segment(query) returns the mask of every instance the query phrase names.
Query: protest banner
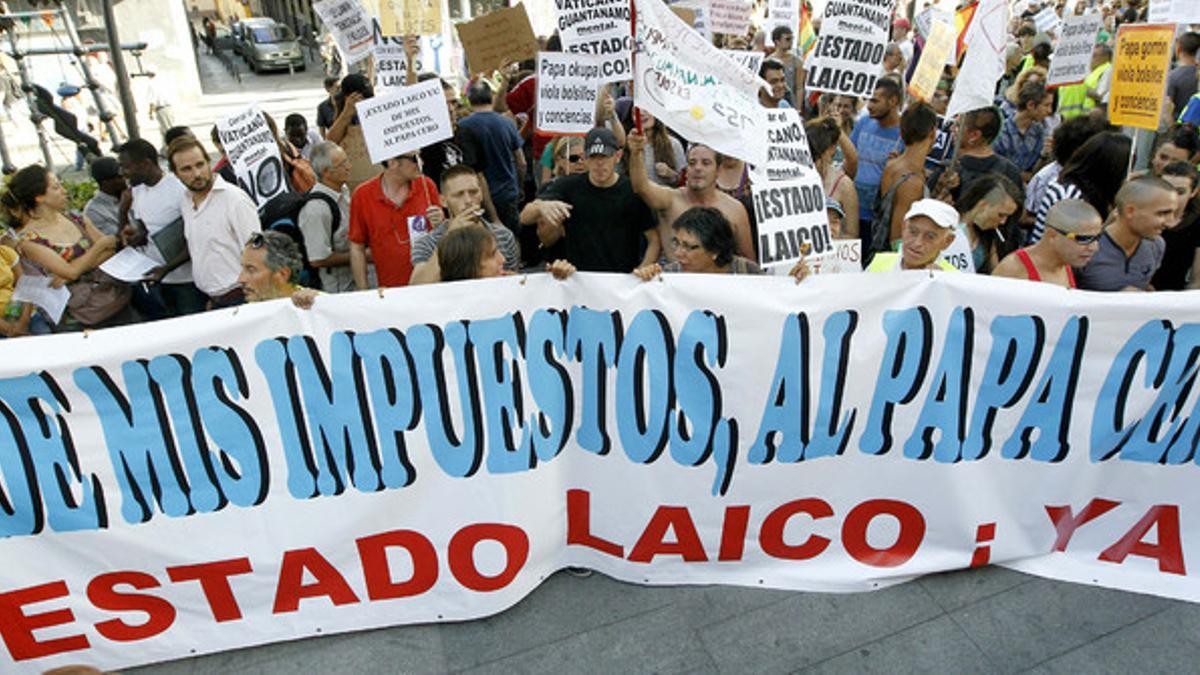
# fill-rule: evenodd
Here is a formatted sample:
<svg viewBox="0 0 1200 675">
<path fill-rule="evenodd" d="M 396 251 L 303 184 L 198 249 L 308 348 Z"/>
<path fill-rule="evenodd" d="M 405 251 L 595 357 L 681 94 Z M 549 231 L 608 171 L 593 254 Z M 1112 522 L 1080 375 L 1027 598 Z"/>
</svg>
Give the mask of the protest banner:
<svg viewBox="0 0 1200 675">
<path fill-rule="evenodd" d="M 857 273 L 863 270 L 861 249 L 862 245 L 862 239 L 832 239 L 833 250 L 807 259 L 811 274 L 815 275 L 826 274 L 840 274 Z"/>
<path fill-rule="evenodd" d="M 371 55 L 373 43 L 372 21 L 370 16 L 358 0 L 320 0 L 312 4 L 313 10 L 321 19 L 333 36 L 345 62 L 351 65 Z"/>
<path fill-rule="evenodd" d="M 679 273 L 648 284 L 627 275 L 579 274 L 563 283 L 543 274 L 321 297 L 308 313 L 283 299 L 157 323 L 0 343 L 0 469 L 5 508 L 0 510 L 0 668 L 28 674 L 78 662 L 109 670 L 319 634 L 482 617 L 511 607 L 557 570 L 573 564 L 638 584 L 720 584 L 833 592 L 869 591 L 940 571 L 995 564 L 1058 579 L 1200 602 L 1196 480 L 1200 390 L 1189 385 L 1200 340 L 1200 310 L 1188 293 L 1101 294 L 986 276 L 919 272 L 787 279 Z"/>
<path fill-rule="evenodd" d="M 821 177 L 814 171 L 808 171 L 797 179 L 756 184 L 753 191 L 754 208 L 757 221 L 759 265 L 767 270 L 776 271 L 780 268 L 787 270 L 802 257 L 822 255 L 834 251 L 825 204 L 825 194 Z"/>
<path fill-rule="evenodd" d="M 947 107 L 946 116 L 952 118 L 961 113 L 991 106 L 997 83 L 1004 73 L 1008 37 L 1009 7 L 1008 0 L 980 0 L 974 11 L 964 39 L 965 56 Z"/>
<path fill-rule="evenodd" d="M 1172 53 L 1171 48 L 1175 27 L 1170 24 L 1125 24 L 1118 29 L 1112 74 L 1112 84 L 1109 102 L 1109 119 L 1113 124 L 1153 130 L 1158 128 Z"/>
<path fill-rule="evenodd" d="M 537 64 L 536 129 L 542 132 L 560 134 L 586 134 L 595 124 L 595 108 L 600 84 L 600 59 L 583 54 L 575 54 L 551 52 L 538 52 Z"/>
<path fill-rule="evenodd" d="M 442 35 L 442 23 L 441 4 L 439 0 L 379 0 L 380 15 L 379 21 L 385 35 L 390 36 L 417 35 Z"/>
<path fill-rule="evenodd" d="M 752 73 L 757 74 L 765 57 L 764 53 L 758 50 L 746 51 L 740 50 L 722 49 L 722 53 L 741 65 Z"/>
<path fill-rule="evenodd" d="M 466 53 L 471 74 L 489 73 L 510 63 L 535 57 L 539 47 L 531 26 L 524 4 L 518 4 L 512 7 L 499 9 L 471 21 L 456 24 L 457 33 Z"/>
<path fill-rule="evenodd" d="M 748 31 L 753 10 L 753 3 L 742 0 L 710 0 L 710 27 L 712 34 L 745 35 Z"/>
<path fill-rule="evenodd" d="M 1069 16 L 1063 23 L 1062 33 L 1052 56 L 1047 78 L 1047 86 L 1051 88 L 1059 86 L 1082 83 L 1090 72 L 1090 63 L 1097 36 L 1103 25 L 1103 17 L 1098 13 L 1075 16 Z"/>
<path fill-rule="evenodd" d="M 407 58 L 404 47 L 403 37 L 387 36 L 383 32 L 380 24 L 377 20 L 374 24 L 373 41 L 373 50 L 375 77 L 374 86 L 376 91 L 384 91 L 399 88 L 407 85 Z M 422 72 L 423 64 L 419 54 L 414 57 L 414 67 L 417 72 Z"/>
<path fill-rule="evenodd" d="M 825 5 L 821 32 L 806 64 L 809 69 L 805 86 L 806 90 L 826 92 L 868 98 L 874 90 L 876 79 L 882 75 L 884 51 L 889 40 L 892 11 L 895 0 L 862 0 L 858 2 L 836 0 Z"/>
<path fill-rule="evenodd" d="M 801 10 L 800 5 L 800 0 L 769 0 L 767 4 L 767 15 L 763 23 L 764 38 L 766 47 L 774 47 L 774 42 L 772 36 L 774 29 L 780 26 L 788 27 L 794 35 L 798 35 Z"/>
<path fill-rule="evenodd" d="M 373 163 L 381 163 L 387 160 L 451 137 L 453 130 L 440 81 L 436 78 L 415 85 L 404 87 L 360 101 L 356 105 L 356 110 L 367 146 L 368 153 Z"/>
<path fill-rule="evenodd" d="M 788 108 L 766 110 L 766 124 L 759 133 L 764 134 L 768 152 L 766 164 L 752 166 L 751 179 L 755 184 L 779 181 L 789 181 L 816 174 L 808 142 L 803 119 L 797 110 Z"/>
<path fill-rule="evenodd" d="M 218 135 L 239 184 L 250 195 L 260 207 L 273 197 L 287 190 L 284 169 L 278 145 L 263 114 L 256 103 L 243 110 L 218 121 L 217 128 Z"/>
<path fill-rule="evenodd" d="M 758 90 L 766 85 L 756 73 L 751 73 L 689 27 L 659 0 L 634 0 L 637 4 L 636 41 L 635 104 L 646 110 L 689 141 L 703 143 L 722 153 L 756 164 L 766 162 L 767 152 L 760 135 L 752 131 L 765 125 L 765 109 L 759 104 Z"/>
<path fill-rule="evenodd" d="M 932 24 L 931 33 L 925 44 L 916 67 L 908 85 L 908 91 L 913 97 L 928 102 L 932 97 L 942 76 L 946 62 L 954 51 L 957 35 L 951 21 L 937 21 Z"/>
<path fill-rule="evenodd" d="M 563 51 L 591 55 L 600 59 L 602 83 L 630 79 L 632 68 L 630 60 L 633 49 L 633 40 L 630 19 L 631 3 L 627 0 L 555 0 L 558 16 L 558 28 L 563 47 Z"/>
<path fill-rule="evenodd" d="M 1061 21 L 1054 6 L 1050 4 L 1033 16 L 1036 30 L 1040 33 L 1049 33 L 1056 32 Z"/>
</svg>

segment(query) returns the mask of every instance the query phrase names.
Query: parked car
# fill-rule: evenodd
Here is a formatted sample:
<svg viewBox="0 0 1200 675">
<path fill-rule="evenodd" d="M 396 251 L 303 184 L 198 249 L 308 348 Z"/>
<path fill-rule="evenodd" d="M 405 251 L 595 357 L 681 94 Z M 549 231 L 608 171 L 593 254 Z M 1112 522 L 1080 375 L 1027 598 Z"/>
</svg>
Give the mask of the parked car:
<svg viewBox="0 0 1200 675">
<path fill-rule="evenodd" d="M 236 41 L 234 49 L 244 59 L 249 61 L 248 52 L 248 46 L 249 34 L 256 28 L 276 25 L 276 21 L 268 17 L 253 17 L 244 19 L 232 24 L 231 28 L 233 37 Z"/>
<path fill-rule="evenodd" d="M 223 25 L 218 25 L 216 29 L 214 49 L 218 50 L 231 51 L 236 52 L 236 39 L 230 29 Z"/>
<path fill-rule="evenodd" d="M 305 60 L 298 41 L 291 28 L 278 24 L 266 26 L 246 27 L 246 38 L 243 42 L 244 48 L 244 55 L 252 72 L 293 68 L 298 71 L 305 70 Z"/>
</svg>

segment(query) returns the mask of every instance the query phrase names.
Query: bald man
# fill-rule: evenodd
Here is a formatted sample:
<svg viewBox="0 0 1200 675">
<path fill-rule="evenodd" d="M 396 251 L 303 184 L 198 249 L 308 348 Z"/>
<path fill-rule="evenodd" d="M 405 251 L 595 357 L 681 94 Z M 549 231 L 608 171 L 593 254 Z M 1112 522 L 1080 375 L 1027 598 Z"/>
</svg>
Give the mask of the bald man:
<svg viewBox="0 0 1200 675">
<path fill-rule="evenodd" d="M 1161 178 L 1146 176 L 1126 181 L 1115 197 L 1116 205 L 1113 222 L 1105 228 L 1096 253 L 1084 268 L 1077 272 L 1079 288 L 1102 291 L 1152 291 L 1151 279 L 1163 260 L 1166 245 L 1161 234 L 1174 220 L 1176 194 L 1172 185 Z"/>
<path fill-rule="evenodd" d="M 1099 213 L 1086 201 L 1075 199 L 1058 201 L 1046 214 L 1046 231 L 1042 238 L 1032 245 L 1014 252 L 1001 261 L 992 274 L 997 276 L 1049 283 L 1069 288 L 1077 288 L 1073 268 L 1084 268 L 1096 252 L 1103 229 L 1103 223 Z"/>
</svg>

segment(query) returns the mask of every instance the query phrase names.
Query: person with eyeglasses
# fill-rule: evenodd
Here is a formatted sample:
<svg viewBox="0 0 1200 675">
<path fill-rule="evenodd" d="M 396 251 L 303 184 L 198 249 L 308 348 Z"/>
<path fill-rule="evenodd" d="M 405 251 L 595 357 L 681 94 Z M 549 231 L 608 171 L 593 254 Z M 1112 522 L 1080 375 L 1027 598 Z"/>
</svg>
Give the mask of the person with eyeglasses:
<svg viewBox="0 0 1200 675">
<path fill-rule="evenodd" d="M 312 148 L 309 158 L 318 182 L 309 190 L 310 197 L 298 213 L 297 224 L 304 240 L 304 253 L 308 258 L 307 263 L 318 271 L 322 290 L 334 293 L 352 291 L 356 288 L 350 264 L 350 243 L 348 239 L 351 197 L 347 184 L 351 166 L 351 160 L 338 145 L 330 141 L 321 141 Z"/>
<path fill-rule="evenodd" d="M 1166 246 L 1162 234 L 1166 228 L 1174 223 L 1176 194 L 1173 186 L 1162 178 L 1147 176 L 1127 181 L 1116 194 L 1114 215 L 1100 237 L 1097 251 L 1085 267 L 1077 271 L 1079 288 L 1101 291 L 1152 291 L 1151 279 L 1163 261 Z"/>
<path fill-rule="evenodd" d="M 993 276 L 1004 277 L 1055 284 L 1070 289 L 1078 287 L 1073 268 L 1084 268 L 1095 254 L 1103 228 L 1102 216 L 1087 202 L 1080 199 L 1067 199 L 1055 203 L 1046 214 L 1046 234 L 1034 244 L 1018 250 L 1005 257 L 992 272 Z"/>
<path fill-rule="evenodd" d="M 418 152 L 413 151 L 383 162 L 384 172 L 354 189 L 350 205 L 350 264 L 355 285 L 360 290 L 369 288 L 367 249 L 371 250 L 379 287 L 398 287 L 408 285 L 412 271 L 412 242 L 441 224 L 445 219 L 437 186 L 422 173 Z"/>
<path fill-rule="evenodd" d="M 664 264 L 652 263 L 636 268 L 633 273 L 645 282 L 664 272 L 676 272 L 753 275 L 763 274 L 762 269 L 752 260 L 737 254 L 734 231 L 724 213 L 717 208 L 706 206 L 695 206 L 684 211 L 671 224 L 672 235 L 667 247 L 672 250 L 672 261 Z"/>
</svg>

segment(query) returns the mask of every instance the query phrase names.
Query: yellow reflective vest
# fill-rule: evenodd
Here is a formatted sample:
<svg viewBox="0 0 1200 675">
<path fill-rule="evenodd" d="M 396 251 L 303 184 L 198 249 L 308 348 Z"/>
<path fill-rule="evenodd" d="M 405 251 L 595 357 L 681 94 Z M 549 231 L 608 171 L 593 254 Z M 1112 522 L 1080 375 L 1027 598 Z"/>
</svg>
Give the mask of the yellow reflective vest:
<svg viewBox="0 0 1200 675">
<path fill-rule="evenodd" d="M 1095 107 L 1095 102 L 1087 94 L 1088 90 L 1093 89 L 1097 86 L 1106 72 L 1112 67 L 1112 63 L 1108 62 L 1094 69 L 1081 84 L 1060 87 L 1058 95 L 1059 102 L 1058 111 L 1063 120 L 1083 114 Z"/>
</svg>

